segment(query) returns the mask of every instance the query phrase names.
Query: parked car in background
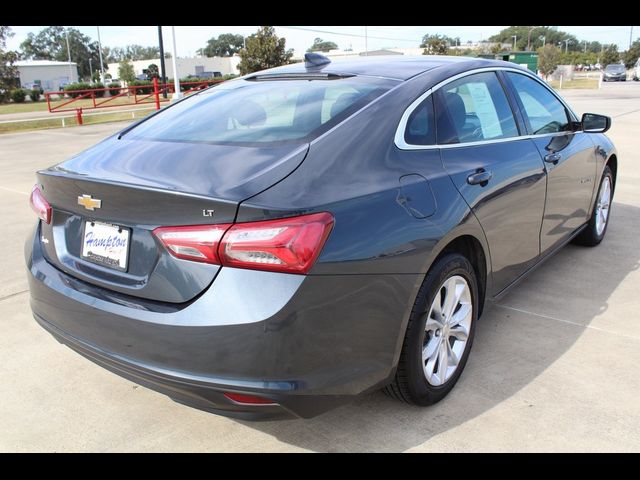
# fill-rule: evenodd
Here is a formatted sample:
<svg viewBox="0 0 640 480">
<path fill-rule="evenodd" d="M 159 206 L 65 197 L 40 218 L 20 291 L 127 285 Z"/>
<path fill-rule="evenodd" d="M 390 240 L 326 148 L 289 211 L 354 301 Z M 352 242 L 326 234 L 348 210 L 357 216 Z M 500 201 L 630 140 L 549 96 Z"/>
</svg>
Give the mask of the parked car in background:
<svg viewBox="0 0 640 480">
<path fill-rule="evenodd" d="M 440 56 L 369 57 L 332 63 L 320 54 L 307 54 L 307 61 L 249 74 L 194 94 L 134 124 L 63 163 L 39 172 L 29 200 L 38 218 L 25 250 L 34 319 L 58 340 L 102 366 L 183 403 L 217 413 L 251 419 L 285 415 L 311 417 L 380 387 L 399 400 L 426 407 L 444 398 L 460 378 L 474 341 L 476 324 L 487 300 L 498 298 L 571 240 L 591 247 L 600 244 L 607 231 L 618 166 L 617 152 L 605 134 L 611 119 L 587 112 L 580 119 L 554 90 L 527 69 L 502 61 Z"/>
<path fill-rule="evenodd" d="M 626 81 L 626 67 L 622 64 L 611 64 L 606 66 L 603 76 L 603 82 L 614 81 Z"/>
<path fill-rule="evenodd" d="M 640 80 L 640 59 L 639 57 L 635 64 L 633 70 L 633 80 L 637 81 Z"/>
</svg>

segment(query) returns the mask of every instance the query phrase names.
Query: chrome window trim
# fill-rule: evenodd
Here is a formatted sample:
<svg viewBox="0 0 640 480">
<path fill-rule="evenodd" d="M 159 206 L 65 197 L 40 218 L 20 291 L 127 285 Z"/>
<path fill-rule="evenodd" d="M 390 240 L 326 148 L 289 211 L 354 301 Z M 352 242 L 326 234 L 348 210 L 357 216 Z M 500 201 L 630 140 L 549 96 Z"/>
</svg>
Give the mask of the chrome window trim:
<svg viewBox="0 0 640 480">
<path fill-rule="evenodd" d="M 435 85 L 421 95 L 406 108 L 401 118 L 395 133 L 394 139 L 394 143 L 396 147 L 402 150 L 427 150 L 445 148 L 456 148 L 477 145 L 484 145 L 496 143 L 501 143 L 526 139 L 550 137 L 559 136 L 574 133 L 569 131 L 534 135 L 521 135 L 505 138 L 501 138 L 451 144 L 444 144 L 422 145 L 410 144 L 405 141 L 405 133 L 407 126 L 408 119 L 416 108 L 427 98 L 437 90 L 451 82 L 477 73 L 503 71 L 510 71 L 528 76 L 542 85 L 562 104 L 574 118 L 573 120 L 577 119 L 576 114 L 557 93 L 538 77 L 529 71 L 513 67 L 482 67 L 463 72 L 448 78 Z"/>
</svg>

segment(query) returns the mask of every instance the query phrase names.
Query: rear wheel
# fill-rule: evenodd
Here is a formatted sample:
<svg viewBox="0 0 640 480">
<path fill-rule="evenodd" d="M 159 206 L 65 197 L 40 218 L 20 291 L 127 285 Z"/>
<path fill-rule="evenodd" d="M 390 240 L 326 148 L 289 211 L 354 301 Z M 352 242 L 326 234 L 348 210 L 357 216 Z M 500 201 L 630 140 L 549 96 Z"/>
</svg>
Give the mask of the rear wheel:
<svg viewBox="0 0 640 480">
<path fill-rule="evenodd" d="M 447 254 L 437 261 L 425 279 L 417 297 L 409 321 L 395 379 L 384 391 L 391 396 L 415 405 L 427 406 L 437 402 L 446 396 L 454 386 L 464 369 L 473 341 L 478 309 L 478 289 L 475 271 L 468 259 L 459 254 Z"/>
<path fill-rule="evenodd" d="M 588 246 L 594 246 L 599 244 L 605 236 L 609 221 L 613 192 L 613 176 L 610 168 L 607 165 L 604 170 L 596 199 L 596 203 L 593 210 L 592 215 L 587 226 L 583 231 L 576 239 L 576 243 Z"/>
</svg>

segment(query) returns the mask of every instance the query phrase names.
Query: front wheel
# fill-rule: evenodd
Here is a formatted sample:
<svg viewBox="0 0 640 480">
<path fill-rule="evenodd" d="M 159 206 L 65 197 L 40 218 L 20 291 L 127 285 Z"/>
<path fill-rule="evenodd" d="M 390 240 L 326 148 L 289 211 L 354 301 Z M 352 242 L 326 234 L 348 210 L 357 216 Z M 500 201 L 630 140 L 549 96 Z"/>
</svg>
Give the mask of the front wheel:
<svg viewBox="0 0 640 480">
<path fill-rule="evenodd" d="M 610 216 L 613 193 L 613 177 L 610 167 L 606 166 L 603 173 L 596 199 L 596 203 L 593 210 L 592 215 L 586 227 L 576 239 L 576 243 L 588 246 L 594 246 L 599 244 L 603 239 L 606 233 Z"/>
<path fill-rule="evenodd" d="M 468 259 L 459 254 L 452 253 L 444 256 L 435 263 L 427 275 L 419 292 L 409 320 L 395 379 L 384 391 L 391 396 L 415 405 L 426 406 L 438 402 L 450 392 L 459 378 L 466 364 L 473 340 L 478 312 L 478 289 L 475 271 Z"/>
</svg>

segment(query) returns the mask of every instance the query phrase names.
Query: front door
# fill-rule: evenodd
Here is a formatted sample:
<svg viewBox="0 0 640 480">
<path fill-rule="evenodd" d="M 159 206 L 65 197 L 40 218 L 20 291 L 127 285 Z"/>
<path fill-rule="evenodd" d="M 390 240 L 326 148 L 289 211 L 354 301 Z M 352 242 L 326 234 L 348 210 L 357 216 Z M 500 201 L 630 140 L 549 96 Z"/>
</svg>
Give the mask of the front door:
<svg viewBox="0 0 640 480">
<path fill-rule="evenodd" d="M 511 108 L 502 85 L 495 72 L 483 72 L 464 77 L 446 85 L 434 93 L 438 143 L 441 147 L 441 157 L 445 168 L 456 186 L 477 217 L 485 233 L 489 245 L 493 274 L 493 294 L 497 294 L 537 261 L 540 253 L 539 236 L 544 208 L 546 183 L 543 163 L 535 145 L 530 139 L 521 137 Z"/>
<path fill-rule="evenodd" d="M 544 86 L 528 76 L 514 72 L 507 72 L 506 76 L 511 82 L 524 117 L 525 123 L 545 164 L 547 175 L 547 196 L 540 238 L 541 253 L 546 253 L 566 239 L 589 219 L 589 208 L 594 190 L 597 171 L 595 148 L 589 136 L 582 132 L 572 132 L 570 126 L 570 114 L 560 100 Z"/>
</svg>

